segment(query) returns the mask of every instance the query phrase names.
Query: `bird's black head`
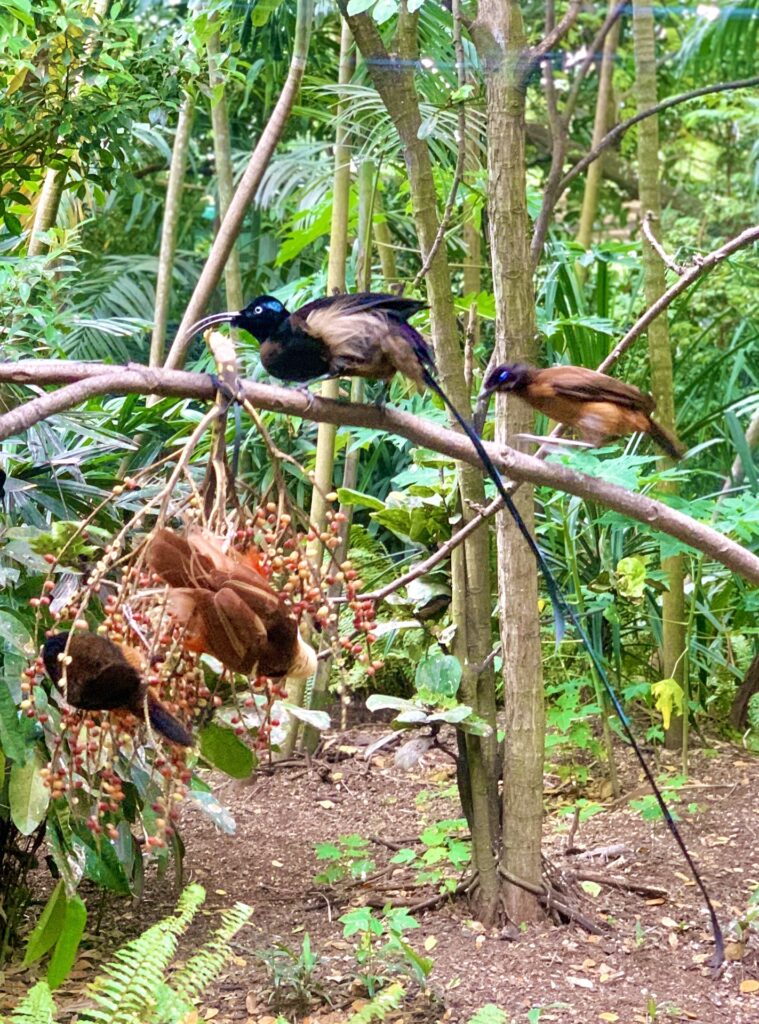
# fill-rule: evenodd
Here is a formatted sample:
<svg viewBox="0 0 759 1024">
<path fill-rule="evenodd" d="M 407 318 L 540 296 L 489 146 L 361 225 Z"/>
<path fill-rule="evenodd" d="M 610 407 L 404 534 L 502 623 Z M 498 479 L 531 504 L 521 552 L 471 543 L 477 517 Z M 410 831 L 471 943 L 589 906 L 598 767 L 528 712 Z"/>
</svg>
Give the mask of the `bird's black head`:
<svg viewBox="0 0 759 1024">
<path fill-rule="evenodd" d="M 519 390 L 528 383 L 529 375 L 529 368 L 520 364 L 502 365 L 495 368 L 487 377 L 483 383 L 480 395 L 484 396 L 489 395 L 496 391 L 507 392 Z"/>
<path fill-rule="evenodd" d="M 46 641 L 43 647 L 42 655 L 46 671 L 51 680 L 57 684 L 60 680 L 62 672 L 62 667 L 58 656 L 64 652 L 69 636 L 69 632 L 62 632 L 49 637 Z"/>
<path fill-rule="evenodd" d="M 232 326 L 246 330 L 260 342 L 270 337 L 289 315 L 287 310 L 280 300 L 272 296 L 264 295 L 256 298 L 230 320 Z"/>
</svg>

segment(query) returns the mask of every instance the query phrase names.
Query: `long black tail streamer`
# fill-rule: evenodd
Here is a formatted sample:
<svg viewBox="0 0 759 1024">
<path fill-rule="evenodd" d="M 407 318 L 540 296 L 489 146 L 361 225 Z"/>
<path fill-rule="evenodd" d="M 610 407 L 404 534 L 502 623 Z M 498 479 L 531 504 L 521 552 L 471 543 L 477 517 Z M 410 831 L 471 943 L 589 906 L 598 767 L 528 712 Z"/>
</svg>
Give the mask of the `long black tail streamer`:
<svg viewBox="0 0 759 1024">
<path fill-rule="evenodd" d="M 694 861 L 688 850 L 646 759 L 632 731 L 631 726 L 596 648 L 591 642 L 583 626 L 575 606 L 568 602 L 550 568 L 541 549 L 527 527 L 506 488 L 500 475 L 477 434 L 461 415 L 430 372 L 424 367 L 425 382 L 442 400 L 473 445 L 482 463 L 514 521 L 534 555 L 545 581 L 554 609 L 554 620 L 557 625 L 557 637 L 564 634 L 564 612 L 572 623 L 592 662 L 653 793 L 668 828 L 680 850 L 693 878 L 703 897 L 709 915 L 715 948 L 709 965 L 716 968 L 724 961 L 724 938 L 711 898 Z"/>
</svg>

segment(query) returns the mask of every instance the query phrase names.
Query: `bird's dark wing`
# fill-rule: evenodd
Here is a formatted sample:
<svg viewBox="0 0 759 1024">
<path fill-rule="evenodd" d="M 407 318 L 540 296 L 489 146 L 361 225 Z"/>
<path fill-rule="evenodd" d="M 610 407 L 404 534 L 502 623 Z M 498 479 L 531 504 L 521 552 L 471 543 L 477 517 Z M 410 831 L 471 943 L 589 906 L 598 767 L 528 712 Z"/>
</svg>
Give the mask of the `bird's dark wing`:
<svg viewBox="0 0 759 1024">
<path fill-rule="evenodd" d="M 618 379 L 584 367 L 566 366 L 557 366 L 537 371 L 529 389 L 544 392 L 548 398 L 549 388 L 557 395 L 582 401 L 606 401 L 629 408 L 649 413 L 655 408 L 655 402 L 651 396 L 642 392 L 636 387 Z"/>
<path fill-rule="evenodd" d="M 107 666 L 98 672 L 93 672 L 92 666 L 82 662 L 75 656 L 67 671 L 67 687 L 66 698 L 72 706 L 86 710 L 138 710 L 142 683 L 139 675 L 133 667 L 126 662 L 117 661 Z"/>
<path fill-rule="evenodd" d="M 349 294 L 339 294 L 320 298 L 303 305 L 291 315 L 290 320 L 303 322 L 313 310 L 334 307 L 346 313 L 373 310 L 380 310 L 390 319 L 404 322 L 427 306 L 419 300 L 387 293 L 360 292 Z"/>
</svg>

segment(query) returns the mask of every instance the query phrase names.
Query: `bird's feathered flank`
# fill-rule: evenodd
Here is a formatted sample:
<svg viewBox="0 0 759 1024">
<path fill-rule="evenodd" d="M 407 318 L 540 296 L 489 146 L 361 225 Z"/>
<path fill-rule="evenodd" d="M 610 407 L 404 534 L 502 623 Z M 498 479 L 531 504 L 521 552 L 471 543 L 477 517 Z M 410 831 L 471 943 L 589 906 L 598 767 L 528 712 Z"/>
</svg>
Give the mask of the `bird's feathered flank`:
<svg viewBox="0 0 759 1024">
<path fill-rule="evenodd" d="M 556 366 L 534 372 L 528 381 L 528 386 L 531 394 L 543 396 L 550 394 L 563 396 L 581 401 L 605 401 L 631 409 L 649 413 L 655 409 L 655 403 L 653 398 L 636 387 L 618 379 L 588 368 L 571 366 Z"/>
<path fill-rule="evenodd" d="M 488 376 L 480 395 L 501 391 L 514 394 L 555 421 L 576 428 L 583 439 L 594 445 L 599 445 L 609 438 L 623 436 L 636 432 L 648 433 L 656 443 L 675 460 L 682 457 L 683 451 L 676 438 L 650 417 L 656 405 L 652 396 L 625 382 L 588 368 L 571 366 L 556 366 L 541 369 L 524 364 L 496 367 Z"/>
<path fill-rule="evenodd" d="M 423 303 L 393 295 L 359 293 L 354 295 L 336 296 L 309 303 L 290 316 L 292 329 L 301 330 L 322 342 L 329 353 L 330 370 L 335 375 L 359 376 L 371 379 L 389 380 L 398 371 L 422 388 L 424 384 L 423 367 L 435 368 L 432 353 L 421 335 L 406 323 L 406 319 L 425 307 Z"/>
<path fill-rule="evenodd" d="M 195 528 L 183 536 L 164 529 L 155 534 L 148 551 L 148 562 L 153 571 L 172 588 L 169 593 L 169 610 L 185 629 L 184 642 L 187 649 L 211 654 L 233 671 L 248 675 L 254 672 L 268 676 L 306 678 L 312 674 L 316 665 L 315 651 L 301 639 L 295 618 L 264 577 L 252 568 L 249 560 L 235 552 L 224 553 L 215 537 Z"/>
<path fill-rule="evenodd" d="M 64 673 L 61 658 L 68 644 L 68 661 L 66 667 L 66 687 L 65 698 L 70 705 L 79 709 L 93 711 L 125 711 L 144 719 L 146 703 L 149 720 L 153 728 L 167 739 L 182 746 L 192 746 L 194 741 L 191 734 L 173 714 L 150 692 L 142 675 L 143 663 L 139 652 L 126 645 L 118 645 L 106 637 L 89 632 L 74 633 L 69 642 L 69 633 L 63 632 L 48 638 L 43 648 L 43 659 L 48 675 L 59 688 Z"/>
</svg>

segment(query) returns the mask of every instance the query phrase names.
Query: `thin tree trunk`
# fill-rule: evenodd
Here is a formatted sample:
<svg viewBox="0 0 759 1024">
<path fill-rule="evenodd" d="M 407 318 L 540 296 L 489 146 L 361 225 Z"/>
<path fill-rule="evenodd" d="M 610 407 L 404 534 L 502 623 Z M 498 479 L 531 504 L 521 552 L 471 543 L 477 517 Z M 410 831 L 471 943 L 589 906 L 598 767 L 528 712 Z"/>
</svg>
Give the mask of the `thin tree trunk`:
<svg viewBox="0 0 759 1024">
<path fill-rule="evenodd" d="M 613 94 L 612 83 L 615 56 L 620 32 L 620 19 L 617 19 L 604 40 L 599 76 L 599 81 L 591 148 L 599 144 L 611 126 L 610 122 L 613 115 L 612 98 Z M 593 235 L 593 228 L 597 212 L 604 167 L 603 155 L 589 166 L 586 177 L 579 225 L 576 239 L 585 249 L 590 246 Z M 609 0 L 609 15 L 616 6 L 616 0 Z M 587 268 L 578 266 L 578 273 L 584 277 Z"/>
<path fill-rule="evenodd" d="M 382 272 L 386 287 L 390 287 L 398 281 L 395 252 L 393 245 L 392 235 L 386 217 L 383 213 L 383 206 L 382 193 L 377 189 L 374 202 L 375 210 L 375 216 L 373 226 Z"/>
<path fill-rule="evenodd" d="M 527 43 L 519 3 L 514 0 L 481 0 L 473 35 L 484 69 L 486 83 L 490 244 L 496 309 L 496 352 L 498 361 L 534 361 L 536 328 L 526 193 L 525 134 L 525 94 L 517 80 L 519 58 Z M 502 862 L 507 872 L 533 882 L 540 883 L 544 741 L 544 710 L 536 561 L 508 513 L 500 513 L 497 523 L 498 583 L 504 675 L 505 729 Z M 496 441 L 506 443 L 512 434 L 530 428 L 533 414 L 523 404 L 499 394 L 496 412 Z M 508 916 L 515 921 L 535 920 L 542 915 L 536 898 L 519 887 L 507 885 L 505 894 Z M 534 533 L 534 500 L 532 488 L 520 488 L 515 501 L 526 524 Z"/>
<path fill-rule="evenodd" d="M 151 339 L 149 365 L 154 367 L 163 365 L 167 325 L 169 316 L 177 238 L 181 215 L 181 203 L 191 136 L 194 111 L 193 99 L 187 94 L 180 108 L 175 134 L 166 192 L 159 256 L 154 313 L 154 324 Z"/>
<path fill-rule="evenodd" d="M 684 591 L 684 561 L 680 554 L 661 560 L 667 586 L 662 598 L 662 654 L 664 678 L 674 678 L 684 690 L 684 708 L 688 700 L 685 666 L 686 621 Z M 653 10 L 647 0 L 633 0 L 633 21 L 636 76 L 635 91 L 638 110 L 648 109 L 657 103 L 657 90 Z M 653 392 L 657 407 L 657 418 L 666 429 L 674 429 L 674 396 L 672 362 L 667 317 L 659 317 L 647 328 Z M 652 230 L 658 238 L 661 208 L 659 185 L 659 139 L 658 116 L 651 116 L 640 122 L 638 128 L 639 193 L 642 217 L 649 212 L 653 215 L 651 223 Z M 665 265 L 647 240 L 643 238 L 643 265 L 646 302 L 649 306 L 659 299 L 666 290 Z M 673 716 L 666 734 L 666 746 L 675 750 L 686 742 L 683 716 Z M 673 463 L 663 456 L 660 463 L 666 467 Z M 676 492 L 676 485 L 671 484 L 666 488 L 672 493 Z"/>
<path fill-rule="evenodd" d="M 338 102 L 336 113 L 333 183 L 333 195 L 327 277 L 327 293 L 344 292 L 346 288 L 346 270 L 350 192 L 350 152 L 347 144 L 345 123 L 340 119 L 342 103 Z M 307 549 L 308 558 L 319 565 L 324 557 L 324 547 L 318 536 L 326 530 L 327 494 L 332 491 L 337 425 L 321 423 L 317 431 L 316 458 L 310 512 L 310 523 L 317 536 Z M 349 27 L 342 23 L 338 81 L 340 85 L 349 84 L 353 72 L 352 39 Z M 331 665 L 331 660 L 323 660 L 318 665 L 312 692 L 311 706 L 318 706 L 326 692 Z M 302 706 L 306 685 L 306 680 L 288 680 L 288 700 Z M 300 722 L 293 717 L 283 748 L 283 756 L 288 756 L 295 747 L 300 729 Z M 322 382 L 320 393 L 323 398 L 336 399 L 339 393 L 339 383 L 336 379 Z M 304 742 L 313 747 L 318 740 L 318 733 L 312 729 L 304 732 Z"/>
<path fill-rule="evenodd" d="M 313 17 L 313 0 L 298 0 L 295 35 L 291 60 L 287 78 L 273 111 L 259 139 L 217 234 L 207 260 L 186 310 L 174 342 L 168 354 L 165 366 L 170 369 L 182 368 L 192 338 L 187 335 L 188 328 L 201 317 L 221 277 L 230 254 L 240 232 L 248 209 L 255 196 L 262 177 L 285 127 L 297 95 L 305 69 Z"/>
<path fill-rule="evenodd" d="M 413 69 L 417 54 L 417 18 L 403 2 L 399 12 L 397 36 L 392 47 L 398 58 L 391 58 L 370 16 L 347 14 L 348 0 L 339 0 L 340 9 L 348 20 L 371 77 L 399 134 L 408 175 L 412 207 L 423 262 L 427 260 L 438 231 L 437 197 L 427 141 L 419 136 L 421 121 Z M 474 532 L 452 555 L 453 620 L 456 627 L 454 650 L 463 667 L 461 697 L 495 728 L 495 697 L 493 673 L 489 666 L 480 672 L 476 667 L 485 663 L 491 648 L 490 614 L 489 541 L 486 530 Z M 479 881 L 476 911 L 484 921 L 492 921 L 497 913 L 499 886 L 491 839 L 494 829 L 492 820 L 493 796 L 496 785 L 496 729 L 489 738 L 467 737 L 467 750 L 474 803 L 473 858 Z M 454 308 L 451 277 L 445 246 L 440 244 L 430 261 L 426 282 L 431 312 L 433 342 L 442 386 L 456 406 L 465 413 L 470 407 Z M 473 516 L 472 506 L 484 502 L 483 474 L 476 468 L 457 466 L 462 518 L 466 521 Z"/>
<path fill-rule="evenodd" d="M 68 173 L 68 161 L 64 167 L 57 169 L 50 169 L 46 172 L 42 188 L 36 207 L 34 221 L 27 249 L 27 255 L 32 258 L 40 255 L 47 249 L 47 242 L 42 235 L 55 225 L 55 224 Z"/>
<path fill-rule="evenodd" d="M 211 90 L 211 115 L 220 218 L 222 222 L 226 216 L 234 195 L 234 189 L 229 120 L 224 86 L 225 80 L 219 69 L 219 35 L 216 33 L 208 39 L 207 47 L 209 74 L 209 83 Z M 238 310 L 244 306 L 244 302 L 238 249 L 235 243 L 229 254 L 224 270 L 226 305 L 227 309 Z"/>
<path fill-rule="evenodd" d="M 41 235 L 55 225 L 62 196 L 65 188 L 69 165 L 68 159 L 64 166 L 58 169 L 49 168 L 46 172 L 39 198 L 36 207 L 34 220 L 27 248 L 27 255 L 31 257 L 41 255 L 48 245 Z M 105 19 L 111 0 L 95 0 L 89 13 L 95 21 Z M 81 85 L 81 71 L 79 71 L 69 97 L 74 101 Z M 94 32 L 88 42 L 85 53 L 89 53 L 96 41 Z"/>
</svg>

